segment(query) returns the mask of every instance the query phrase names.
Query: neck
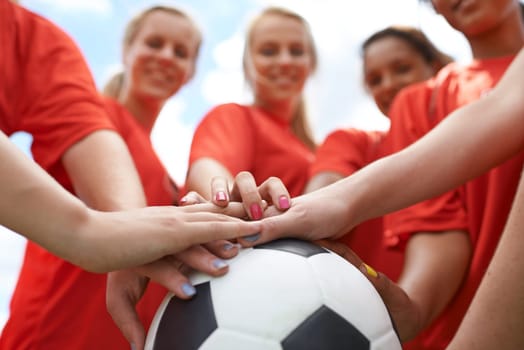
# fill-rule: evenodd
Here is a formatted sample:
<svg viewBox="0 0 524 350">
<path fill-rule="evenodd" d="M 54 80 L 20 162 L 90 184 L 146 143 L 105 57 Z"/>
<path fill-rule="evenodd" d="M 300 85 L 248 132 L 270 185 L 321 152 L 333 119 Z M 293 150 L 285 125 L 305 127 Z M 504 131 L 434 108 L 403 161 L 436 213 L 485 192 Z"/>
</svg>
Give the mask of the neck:
<svg viewBox="0 0 524 350">
<path fill-rule="evenodd" d="M 289 100 L 274 102 L 276 101 L 268 101 L 260 99 L 256 99 L 254 105 L 262 109 L 273 116 L 277 117 L 283 121 L 291 123 L 293 117 L 298 104 L 298 99 L 289 99 Z"/>
<path fill-rule="evenodd" d="M 468 37 L 468 40 L 471 46 L 474 59 L 483 59 L 507 56 L 517 54 L 524 45 L 524 25 L 520 14 L 516 14 L 504 21 L 501 25 L 486 33 L 482 33 L 481 35 Z"/>
<path fill-rule="evenodd" d="M 159 114 L 163 104 L 153 99 L 144 99 L 138 100 L 134 98 L 127 97 L 129 98 L 124 98 L 118 100 L 131 114 L 146 131 L 150 134 Z"/>
</svg>

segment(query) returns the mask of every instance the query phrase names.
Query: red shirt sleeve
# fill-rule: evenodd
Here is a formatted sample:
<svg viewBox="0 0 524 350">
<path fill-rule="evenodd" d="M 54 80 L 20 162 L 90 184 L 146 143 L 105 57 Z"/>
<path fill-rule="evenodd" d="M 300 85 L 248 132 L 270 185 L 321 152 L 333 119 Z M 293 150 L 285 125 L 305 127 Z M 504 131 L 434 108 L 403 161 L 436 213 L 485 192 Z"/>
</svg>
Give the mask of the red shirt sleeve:
<svg viewBox="0 0 524 350">
<path fill-rule="evenodd" d="M 337 130 L 329 134 L 321 145 L 317 148 L 316 153 L 315 160 L 310 169 L 310 177 L 314 176 L 322 172 L 335 172 L 347 177 L 376 159 L 380 143 L 385 133 L 383 132 L 358 130 L 359 129 L 353 129 Z"/>
<path fill-rule="evenodd" d="M 189 161 L 189 167 L 197 160 L 201 158 L 211 158 L 219 162 L 224 166 L 234 175 L 243 170 L 250 169 L 254 160 L 255 146 L 255 140 L 254 129 L 248 112 L 242 106 L 235 104 L 225 104 L 216 107 L 209 112 L 202 120 L 197 127 L 193 137 Z"/>
<path fill-rule="evenodd" d="M 2 111 L 2 127 L 8 134 L 18 131 L 26 131 L 33 136 L 33 156 L 40 165 L 47 169 L 59 161 L 65 151 L 72 145 L 90 133 L 102 129 L 114 129 L 108 119 L 101 99 L 97 91 L 91 74 L 81 53 L 69 36 L 49 21 L 8 1 L 2 1 L 0 7 L 2 21 L 0 28 L 2 33 L 0 65 L 4 67 L 3 72 L 5 79 L 2 83 L 4 87 L 10 87 L 1 92 L 0 102 Z"/>
</svg>

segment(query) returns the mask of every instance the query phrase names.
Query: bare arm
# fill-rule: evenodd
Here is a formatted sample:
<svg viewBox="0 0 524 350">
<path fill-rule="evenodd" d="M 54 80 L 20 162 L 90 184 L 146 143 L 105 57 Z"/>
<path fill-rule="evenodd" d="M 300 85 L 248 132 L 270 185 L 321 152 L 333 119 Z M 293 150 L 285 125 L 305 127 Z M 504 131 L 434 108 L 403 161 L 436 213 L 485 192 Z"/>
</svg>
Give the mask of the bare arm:
<svg viewBox="0 0 524 350">
<path fill-rule="evenodd" d="M 524 139 L 522 135 L 524 128 L 524 86 L 521 82 L 524 72 L 524 52 L 522 50 L 495 89 L 485 97 L 454 112 L 429 133 L 414 144 L 395 154 L 381 159 L 369 165 L 351 176 L 317 191 L 294 199 L 291 209 L 284 215 L 267 218 L 259 243 L 285 235 L 301 236 L 308 231 L 308 238 L 319 239 L 342 234 L 361 222 L 373 217 L 377 217 L 434 196 L 461 184 L 509 158 L 524 148 Z"/>
<path fill-rule="evenodd" d="M 418 233 L 411 237 L 406 248 L 406 257 L 403 271 L 398 284 L 407 294 L 412 302 L 413 313 L 418 316 L 413 319 L 414 323 L 397 324 L 402 340 L 408 340 L 414 337 L 434 320 L 447 305 L 455 294 L 461 284 L 468 267 L 472 249 L 467 232 L 459 231 L 449 231 L 434 233 Z"/>
<path fill-rule="evenodd" d="M 487 271 L 458 331 L 447 350 L 464 349 L 482 350 L 495 349 L 524 349 L 524 343 L 524 289 L 524 241 L 523 237 L 524 227 L 524 182 L 521 180 L 507 223 L 496 251 Z"/>
<path fill-rule="evenodd" d="M 242 216 L 245 211 L 241 205 L 231 206 L 225 209 L 209 204 L 205 204 L 184 208 L 167 207 L 163 208 L 146 208 L 123 212 L 103 213 L 89 209 L 78 199 L 64 189 L 46 173 L 12 144 L 2 132 L 0 139 L 0 223 L 39 244 L 53 253 L 91 271 L 106 271 L 148 263 L 169 254 L 176 253 L 196 244 L 222 239 L 229 239 L 258 232 L 259 228 L 256 223 L 244 222 L 235 218 L 212 213 L 221 213 Z"/>
<path fill-rule="evenodd" d="M 91 134 L 75 144 L 66 151 L 62 159 L 66 170 L 72 182 L 77 196 L 85 202 L 89 207 L 105 211 L 121 210 L 146 206 L 146 200 L 138 174 L 127 148 L 121 137 L 112 131 L 102 130 Z"/>
<path fill-rule="evenodd" d="M 88 216 L 87 208 L 77 199 L 66 191 L 38 166 L 10 142 L 2 132 L 0 136 L 0 151 L 2 161 L 0 163 L 1 190 L 0 213 L 1 223 L 7 227 L 42 245 L 47 248 L 52 248 L 63 253 L 65 248 L 64 243 L 69 241 L 67 228 L 71 228 L 74 222 L 87 220 Z"/>
<path fill-rule="evenodd" d="M 344 176 L 336 172 L 324 171 L 313 176 L 307 183 L 305 188 L 304 193 L 308 193 L 316 190 L 331 184 L 335 182 L 344 178 Z"/>
<path fill-rule="evenodd" d="M 524 86 L 521 81 L 524 76 L 524 51 L 521 52 L 493 91 L 481 99 L 454 112 L 434 129 L 413 145 L 398 153 L 380 160 L 366 168 L 341 186 L 358 190 L 351 193 L 355 196 L 363 196 L 364 201 L 360 202 L 358 207 L 350 208 L 361 212 L 364 218 L 381 215 L 431 197 L 459 185 L 501 163 L 524 148 L 524 139 L 521 134 L 524 129 Z M 435 177 L 440 181 L 434 182 Z"/>
</svg>

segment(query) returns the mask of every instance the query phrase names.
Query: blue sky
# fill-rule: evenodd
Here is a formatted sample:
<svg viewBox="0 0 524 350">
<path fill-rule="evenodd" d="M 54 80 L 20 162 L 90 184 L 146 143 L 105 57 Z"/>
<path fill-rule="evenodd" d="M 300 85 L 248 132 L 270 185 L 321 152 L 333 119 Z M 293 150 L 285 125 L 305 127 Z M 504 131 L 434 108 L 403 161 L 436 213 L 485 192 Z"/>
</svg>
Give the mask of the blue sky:
<svg viewBox="0 0 524 350">
<path fill-rule="evenodd" d="M 120 67 L 120 42 L 125 24 L 136 13 L 142 9 L 157 4 L 168 4 L 180 7 L 190 13 L 203 30 L 204 40 L 195 78 L 176 96 L 167 103 L 153 131 L 152 139 L 161 159 L 177 182 L 182 182 L 186 171 L 187 155 L 192 133 L 197 122 L 213 105 L 226 102 L 249 102 L 249 94 L 246 90 L 241 71 L 241 58 L 244 30 L 249 19 L 260 9 L 271 4 L 288 7 L 300 13 L 310 22 L 320 57 L 318 70 L 307 86 L 306 95 L 312 125 L 316 138 L 320 141 L 330 131 L 338 127 L 354 126 L 369 129 L 385 129 L 388 125 L 363 90 L 361 85 L 359 45 L 372 32 L 392 24 L 407 24 L 421 27 L 439 47 L 460 61 L 467 61 L 471 55 L 463 37 L 448 26 L 443 19 L 417 0 L 368 0 L 364 1 L 310 0 L 181 0 L 175 1 L 121 0 L 21 0 L 22 5 L 52 20 L 72 36 L 84 53 L 99 87 Z M 15 234 L 0 231 L 0 329 L 7 318 L 9 299 L 23 254 L 24 240 Z M 27 150 L 31 138 L 17 135 L 14 140 L 22 148 Z"/>
</svg>

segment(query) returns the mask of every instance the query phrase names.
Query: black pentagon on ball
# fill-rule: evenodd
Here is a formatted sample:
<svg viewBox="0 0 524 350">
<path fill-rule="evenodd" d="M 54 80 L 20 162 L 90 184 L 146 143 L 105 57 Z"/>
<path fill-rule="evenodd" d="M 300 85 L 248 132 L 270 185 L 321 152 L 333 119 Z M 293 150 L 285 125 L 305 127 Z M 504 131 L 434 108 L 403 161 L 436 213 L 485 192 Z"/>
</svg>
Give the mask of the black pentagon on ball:
<svg viewBox="0 0 524 350">
<path fill-rule="evenodd" d="M 282 346 L 284 350 L 332 350 L 337 349 L 366 350 L 370 350 L 370 341 L 350 323 L 328 307 L 323 306 L 318 309 L 309 317 L 305 320 L 291 333 L 281 342 Z"/>
<path fill-rule="evenodd" d="M 287 238 L 279 239 L 255 246 L 254 249 L 266 249 L 277 250 L 286 252 L 302 256 L 308 258 L 316 254 L 329 253 L 327 250 L 317 245 L 310 242 L 297 239 Z"/>
<path fill-rule="evenodd" d="M 186 350 L 197 349 L 202 344 L 217 327 L 210 289 L 210 283 L 206 282 L 196 286 L 197 293 L 191 300 L 184 300 L 174 297 L 170 300 L 160 321 L 153 346 L 153 350 Z"/>
</svg>

